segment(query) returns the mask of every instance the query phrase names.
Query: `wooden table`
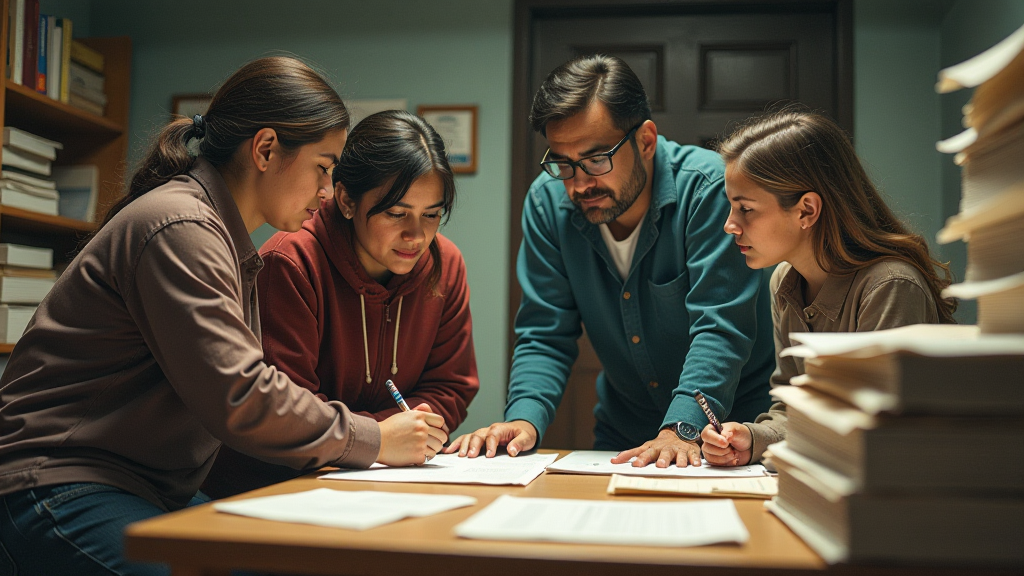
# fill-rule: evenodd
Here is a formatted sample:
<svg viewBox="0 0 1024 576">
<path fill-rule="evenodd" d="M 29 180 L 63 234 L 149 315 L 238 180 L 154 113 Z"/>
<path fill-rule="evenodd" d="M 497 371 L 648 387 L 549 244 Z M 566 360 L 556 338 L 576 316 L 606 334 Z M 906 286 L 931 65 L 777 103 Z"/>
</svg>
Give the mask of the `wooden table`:
<svg viewBox="0 0 1024 576">
<path fill-rule="evenodd" d="M 452 528 L 504 494 L 529 497 L 632 500 L 681 500 L 677 498 L 655 496 L 625 497 L 605 494 L 609 477 L 545 473 L 527 487 L 392 483 L 320 480 L 312 475 L 248 493 L 242 497 L 264 496 L 321 488 L 470 495 L 478 499 L 477 505 L 422 518 L 410 519 L 364 531 L 272 522 L 216 512 L 207 504 L 130 525 L 126 532 L 126 554 L 133 559 L 170 564 L 174 576 L 223 575 L 233 568 L 295 574 L 336 575 L 450 576 L 477 574 L 519 576 L 578 574 L 589 576 L 725 575 L 792 575 L 809 573 L 890 575 L 901 574 L 975 574 L 969 569 L 900 569 L 864 566 L 828 566 L 775 517 L 763 509 L 763 500 L 735 500 L 736 507 L 751 536 L 745 545 L 720 545 L 684 548 L 590 545 L 469 540 L 455 537 Z M 1009 574 L 1013 571 L 988 570 L 983 574 Z"/>
</svg>

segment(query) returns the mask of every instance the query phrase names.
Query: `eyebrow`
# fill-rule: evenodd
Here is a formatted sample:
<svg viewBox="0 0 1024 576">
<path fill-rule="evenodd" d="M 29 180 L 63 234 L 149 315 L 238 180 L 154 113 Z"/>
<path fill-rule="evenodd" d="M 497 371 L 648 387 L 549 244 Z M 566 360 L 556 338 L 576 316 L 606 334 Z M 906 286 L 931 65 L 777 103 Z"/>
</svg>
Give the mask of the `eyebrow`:
<svg viewBox="0 0 1024 576">
<path fill-rule="evenodd" d="M 409 209 L 413 209 L 415 207 L 411 205 L 400 201 L 394 205 L 401 207 Z M 444 199 L 428 207 L 425 209 L 429 209 L 443 207 L 444 203 Z"/>
<path fill-rule="evenodd" d="M 608 152 L 615 144 L 608 145 L 604 144 L 600 144 L 583 151 L 580 155 L 580 159 L 597 154 Z M 550 151 L 549 156 L 556 160 L 567 160 L 569 157 Z"/>
<path fill-rule="evenodd" d="M 331 160 L 333 165 L 334 164 L 338 164 L 340 161 L 340 157 L 332 153 L 320 153 L 319 156 L 327 158 Z"/>
<path fill-rule="evenodd" d="M 739 195 L 736 196 L 732 196 L 731 195 L 730 200 L 735 201 L 745 201 L 756 202 L 756 200 L 754 199 Z"/>
</svg>

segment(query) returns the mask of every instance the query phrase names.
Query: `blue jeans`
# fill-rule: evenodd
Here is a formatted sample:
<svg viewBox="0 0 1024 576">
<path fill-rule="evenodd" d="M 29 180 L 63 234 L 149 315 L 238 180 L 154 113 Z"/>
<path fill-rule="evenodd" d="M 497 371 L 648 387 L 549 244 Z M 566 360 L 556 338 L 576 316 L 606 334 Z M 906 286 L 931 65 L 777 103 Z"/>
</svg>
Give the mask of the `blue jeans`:
<svg viewBox="0 0 1024 576">
<path fill-rule="evenodd" d="M 140 497 L 120 489 L 98 483 L 73 483 L 29 489 L 0 497 L 0 576 L 52 575 L 111 576 L 166 576 L 171 572 L 166 565 L 130 562 L 123 556 L 123 531 L 128 524 L 163 514 L 164 510 Z M 210 500 L 199 492 L 188 505 L 202 504 Z"/>
</svg>

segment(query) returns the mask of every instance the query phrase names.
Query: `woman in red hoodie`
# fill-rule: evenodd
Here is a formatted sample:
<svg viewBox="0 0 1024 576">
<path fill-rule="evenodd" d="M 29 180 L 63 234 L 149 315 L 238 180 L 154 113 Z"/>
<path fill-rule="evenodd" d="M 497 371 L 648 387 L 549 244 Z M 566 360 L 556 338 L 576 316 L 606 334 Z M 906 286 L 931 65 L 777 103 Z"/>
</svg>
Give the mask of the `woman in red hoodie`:
<svg viewBox="0 0 1024 576">
<path fill-rule="evenodd" d="M 411 407 L 422 405 L 443 416 L 450 431 L 460 425 L 479 386 L 472 336 L 465 263 L 457 246 L 437 232 L 440 224 L 449 216 L 455 197 L 454 181 L 441 138 L 424 119 L 404 111 L 385 111 L 366 117 L 352 131 L 333 175 L 334 197 L 323 201 L 316 216 L 295 233 L 276 233 L 259 251 L 265 262 L 258 284 L 263 346 L 267 361 L 324 400 L 340 400 L 353 411 L 381 420 L 400 411 L 384 383 L 391 379 Z M 295 470 L 267 464 L 224 448 L 203 489 L 212 496 L 222 497 L 296 476 Z"/>
</svg>

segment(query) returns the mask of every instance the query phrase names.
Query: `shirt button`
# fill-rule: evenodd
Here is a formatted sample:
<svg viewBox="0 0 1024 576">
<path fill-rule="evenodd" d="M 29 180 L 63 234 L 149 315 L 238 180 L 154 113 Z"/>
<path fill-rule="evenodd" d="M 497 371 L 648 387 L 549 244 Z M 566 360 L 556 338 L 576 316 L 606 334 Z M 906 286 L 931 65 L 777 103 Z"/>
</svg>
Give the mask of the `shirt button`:
<svg viewBox="0 0 1024 576">
<path fill-rule="evenodd" d="M 655 381 L 651 381 L 649 384 L 651 388 L 657 388 L 659 384 Z"/>
<path fill-rule="evenodd" d="M 813 318 L 814 316 L 814 312 L 812 311 L 807 311 L 806 313 L 806 317 L 809 319 Z"/>
<path fill-rule="evenodd" d="M 625 300 L 629 300 L 631 296 L 630 291 L 629 293 L 628 291 L 623 293 L 623 297 Z"/>
<path fill-rule="evenodd" d="M 631 339 L 634 344 L 638 344 L 640 341 L 640 337 L 635 335 Z"/>
</svg>

